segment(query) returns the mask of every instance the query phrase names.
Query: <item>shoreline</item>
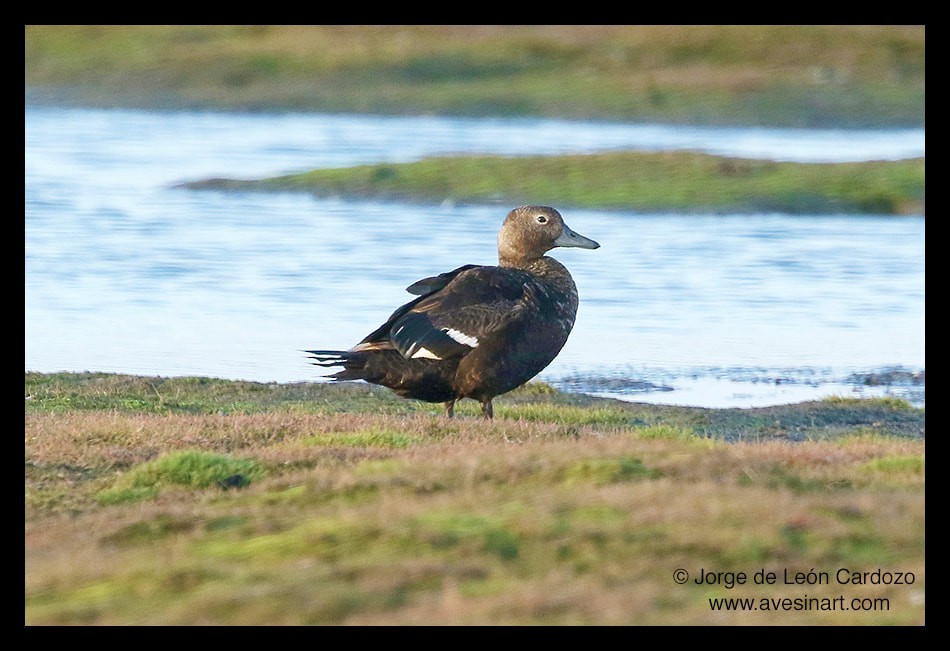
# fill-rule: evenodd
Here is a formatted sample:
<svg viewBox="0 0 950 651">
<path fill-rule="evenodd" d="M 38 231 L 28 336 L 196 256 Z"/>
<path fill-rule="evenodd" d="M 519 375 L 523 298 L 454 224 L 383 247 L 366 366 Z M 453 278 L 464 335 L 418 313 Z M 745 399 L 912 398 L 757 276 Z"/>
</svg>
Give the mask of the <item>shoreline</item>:
<svg viewBox="0 0 950 651">
<path fill-rule="evenodd" d="M 733 128 L 748 127 L 767 129 L 808 130 L 818 129 L 847 131 L 925 129 L 925 119 L 906 119 L 889 115 L 877 116 L 873 119 L 858 119 L 845 117 L 829 118 L 816 123 L 798 123 L 779 120 L 746 122 L 726 120 L 706 119 L 699 115 L 686 119 L 660 115 L 627 116 L 606 114 L 602 115 L 516 113 L 496 113 L 434 112 L 423 109 L 384 109 L 377 107 L 366 110 L 345 109 L 323 106 L 224 104 L 188 101 L 179 97 L 168 96 L 137 100 L 117 99 L 116 94 L 108 89 L 92 90 L 88 88 L 67 86 L 44 87 L 26 86 L 24 97 L 26 107 L 45 108 L 209 113 L 290 115 L 297 114 L 365 115 L 385 117 L 421 117 L 434 116 L 464 119 L 505 119 L 583 121 L 624 124 L 651 124 L 688 127 Z"/>
<path fill-rule="evenodd" d="M 163 376 L 89 371 L 48 373 L 25 372 L 26 414 L 87 412 L 105 415 L 120 412 L 204 417 L 275 413 L 309 414 L 325 417 L 336 413 L 356 417 L 433 417 L 440 421 L 444 418 L 442 404 L 403 399 L 388 389 L 363 382 L 302 381 L 265 382 L 197 376 Z M 613 396 L 564 390 L 542 376 L 496 399 L 497 422 L 548 419 L 558 422 L 597 423 L 623 423 L 637 427 L 652 422 L 683 426 L 700 436 L 726 440 L 778 439 L 797 441 L 861 434 L 886 434 L 922 440 L 925 436 L 925 409 L 894 395 L 834 395 L 788 403 L 748 407 L 708 407 L 619 399 Z M 481 420 L 476 401 L 464 400 L 458 404 L 460 420 Z"/>
<path fill-rule="evenodd" d="M 676 372 L 635 370 L 625 374 L 575 373 L 550 377 L 543 372 L 530 381 L 528 385 L 544 385 L 570 396 L 608 399 L 633 404 L 715 410 L 781 408 L 828 399 L 903 399 L 911 408 L 925 409 L 925 371 L 895 366 L 843 375 L 806 369 L 698 369 Z M 109 376 L 154 377 L 171 381 L 194 378 L 212 382 L 226 382 L 286 386 L 308 384 L 332 386 L 372 387 L 368 383 L 358 382 L 339 384 L 318 376 L 301 379 L 270 379 L 177 373 L 146 374 L 124 371 L 46 371 L 26 370 L 27 375 Z"/>
<path fill-rule="evenodd" d="M 773 378 L 741 381 L 725 374 L 681 375 L 654 382 L 642 380 L 624 381 L 614 377 L 609 378 L 592 376 L 585 377 L 577 375 L 545 380 L 560 390 L 636 403 L 712 409 L 747 409 L 780 407 L 833 398 L 852 399 L 894 398 L 907 401 L 912 407 L 925 409 L 925 385 L 922 373 L 916 374 L 920 379 L 893 382 L 872 380 L 876 373 L 870 373 L 861 378 L 834 378 L 817 381 L 813 380 Z"/>
</svg>

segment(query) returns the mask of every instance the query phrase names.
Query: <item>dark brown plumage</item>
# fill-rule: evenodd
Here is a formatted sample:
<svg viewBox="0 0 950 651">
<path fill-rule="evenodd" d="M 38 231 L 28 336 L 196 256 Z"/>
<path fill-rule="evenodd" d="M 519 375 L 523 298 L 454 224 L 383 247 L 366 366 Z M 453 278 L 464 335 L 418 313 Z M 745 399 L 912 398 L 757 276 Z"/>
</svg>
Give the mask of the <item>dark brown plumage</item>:
<svg viewBox="0 0 950 651">
<path fill-rule="evenodd" d="M 418 297 L 397 309 L 386 322 L 348 351 L 309 350 L 317 366 L 343 366 L 343 370 L 328 376 L 336 380 L 361 380 L 389 387 L 402 397 L 445 403 L 446 413 L 451 418 L 456 400 L 469 398 L 480 401 L 485 418 L 493 417 L 492 399 L 524 384 L 551 363 L 565 344 L 573 326 L 578 303 L 577 289 L 566 267 L 544 253 L 555 247 L 599 248 L 599 244 L 568 229 L 557 209 L 541 206 L 523 206 L 508 213 L 498 237 L 499 266 L 466 265 L 449 272 L 420 280 L 406 288 Z"/>
</svg>

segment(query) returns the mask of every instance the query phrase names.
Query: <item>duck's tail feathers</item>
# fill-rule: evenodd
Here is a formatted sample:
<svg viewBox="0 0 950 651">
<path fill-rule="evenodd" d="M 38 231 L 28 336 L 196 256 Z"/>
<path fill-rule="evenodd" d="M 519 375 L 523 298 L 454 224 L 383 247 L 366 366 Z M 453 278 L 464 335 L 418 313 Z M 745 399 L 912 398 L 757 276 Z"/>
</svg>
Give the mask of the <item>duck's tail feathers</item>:
<svg viewBox="0 0 950 651">
<path fill-rule="evenodd" d="M 309 354 L 311 359 L 316 361 L 310 362 L 314 365 L 323 367 L 342 366 L 346 364 L 347 355 L 347 351 L 319 350 L 306 350 L 305 352 Z"/>
<path fill-rule="evenodd" d="M 367 379 L 364 375 L 364 369 L 366 361 L 366 355 L 360 352 L 328 350 L 307 350 L 313 365 L 326 368 L 335 367 L 343 367 L 341 371 L 323 376 L 336 380 L 352 380 Z"/>
</svg>

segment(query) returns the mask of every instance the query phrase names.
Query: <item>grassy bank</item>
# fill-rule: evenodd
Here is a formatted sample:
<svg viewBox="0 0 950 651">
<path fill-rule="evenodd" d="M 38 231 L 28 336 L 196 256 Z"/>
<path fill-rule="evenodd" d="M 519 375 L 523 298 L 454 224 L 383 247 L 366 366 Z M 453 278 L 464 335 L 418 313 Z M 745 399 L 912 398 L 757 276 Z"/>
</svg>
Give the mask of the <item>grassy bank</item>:
<svg viewBox="0 0 950 651">
<path fill-rule="evenodd" d="M 771 409 L 713 410 L 639 405 L 558 392 L 536 383 L 498 400 L 495 422 L 485 423 L 468 404 L 456 421 L 440 417 L 437 407 L 403 400 L 364 385 L 263 384 L 196 378 L 156 378 L 101 374 L 26 374 L 26 623 L 31 624 L 800 624 L 921 624 L 924 620 L 924 413 L 898 400 L 832 400 Z M 676 570 L 746 573 L 745 584 L 677 584 Z M 709 599 L 752 598 L 756 611 L 716 610 Z M 853 580 L 877 572 L 903 573 L 903 584 Z M 752 578 L 759 569 L 777 574 L 775 584 L 756 584 Z"/>
<path fill-rule="evenodd" d="M 800 126 L 920 126 L 924 124 L 925 43 L 923 26 L 209 26 L 27 26 L 25 34 L 25 79 L 29 99 L 101 106 L 319 111 L 416 114 L 521 115 L 687 123 Z"/>
<path fill-rule="evenodd" d="M 763 212 L 806 213 L 924 214 L 925 159 L 837 164 L 802 164 L 727 158 L 690 152 L 639 153 L 621 152 L 590 155 L 527 157 L 474 156 L 429 158 L 415 163 L 366 165 L 352 168 L 318 170 L 261 180 L 212 179 L 184 184 L 189 188 L 258 191 L 301 191 L 323 196 L 340 195 L 416 201 L 499 202 L 508 205 L 532 204 L 645 211 Z"/>
<path fill-rule="evenodd" d="M 924 28 L 917 26 L 42 26 L 27 26 L 24 39 L 27 101 L 71 103 L 96 106 L 508 116 L 537 116 L 675 123 L 792 126 L 922 126 L 924 122 Z M 802 165 L 721 158 L 685 153 L 514 158 L 482 157 L 437 158 L 406 165 L 374 165 L 246 182 L 217 179 L 195 183 L 191 187 L 310 192 L 419 201 L 500 202 L 507 205 L 538 203 L 557 206 L 663 211 L 919 214 L 924 210 L 924 160 L 836 165 Z"/>
</svg>

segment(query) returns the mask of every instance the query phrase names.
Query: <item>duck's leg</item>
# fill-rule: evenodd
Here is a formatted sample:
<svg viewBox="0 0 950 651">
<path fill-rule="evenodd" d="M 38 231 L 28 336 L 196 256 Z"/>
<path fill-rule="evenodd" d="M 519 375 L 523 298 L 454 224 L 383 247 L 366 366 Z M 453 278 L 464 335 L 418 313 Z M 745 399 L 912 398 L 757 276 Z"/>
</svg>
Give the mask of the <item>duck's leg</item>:
<svg viewBox="0 0 950 651">
<path fill-rule="evenodd" d="M 482 413 L 484 418 L 489 419 L 493 419 L 493 408 L 491 399 L 490 399 L 482 403 Z"/>
<path fill-rule="evenodd" d="M 456 400 L 453 399 L 444 403 L 445 409 L 445 414 L 447 418 L 454 418 L 454 408 Z"/>
</svg>

